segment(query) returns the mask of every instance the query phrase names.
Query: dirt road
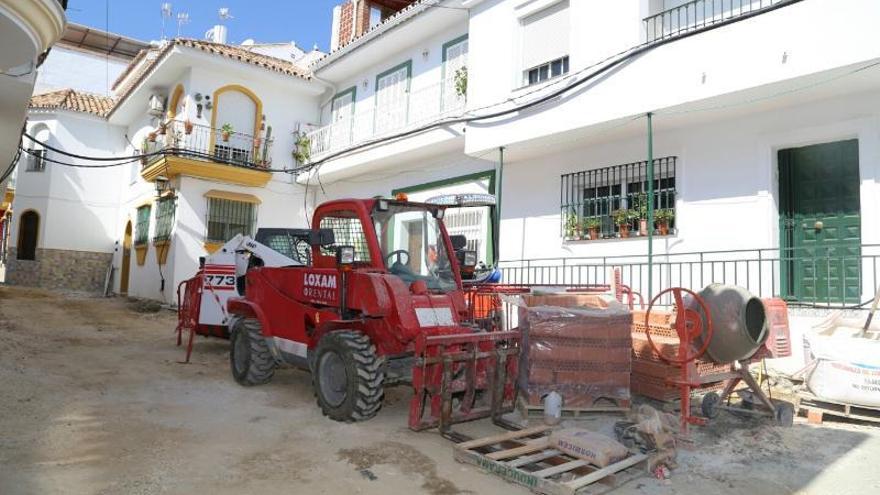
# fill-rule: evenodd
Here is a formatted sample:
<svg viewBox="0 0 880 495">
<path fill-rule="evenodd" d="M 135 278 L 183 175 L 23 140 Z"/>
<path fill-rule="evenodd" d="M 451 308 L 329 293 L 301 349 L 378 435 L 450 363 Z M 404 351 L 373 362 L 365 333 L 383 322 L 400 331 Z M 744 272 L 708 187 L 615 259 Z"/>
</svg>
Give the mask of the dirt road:
<svg viewBox="0 0 880 495">
<path fill-rule="evenodd" d="M 183 350 L 174 346 L 172 312 L 140 314 L 125 299 L 103 299 L 0 286 L 0 494 L 350 494 L 410 494 L 450 495 L 462 493 L 525 494 L 530 492 L 452 460 L 450 443 L 434 433 L 411 433 L 406 427 L 408 389 L 391 389 L 380 415 L 367 423 L 344 425 L 324 419 L 314 403 L 307 373 L 295 370 L 279 371 L 271 384 L 249 389 L 236 385 L 229 376 L 225 341 L 198 340 L 192 365 L 179 364 Z M 643 476 L 620 487 L 614 493 L 880 493 L 880 470 L 872 468 L 880 456 L 880 434 L 874 427 L 846 425 L 814 427 L 799 423 L 792 429 L 785 430 L 728 417 L 699 432 L 694 448 L 680 452 L 681 466 L 666 483 Z M 581 422 L 584 426 L 609 433 L 614 417 Z M 491 425 L 480 423 L 462 427 L 469 434 L 493 433 Z"/>
</svg>

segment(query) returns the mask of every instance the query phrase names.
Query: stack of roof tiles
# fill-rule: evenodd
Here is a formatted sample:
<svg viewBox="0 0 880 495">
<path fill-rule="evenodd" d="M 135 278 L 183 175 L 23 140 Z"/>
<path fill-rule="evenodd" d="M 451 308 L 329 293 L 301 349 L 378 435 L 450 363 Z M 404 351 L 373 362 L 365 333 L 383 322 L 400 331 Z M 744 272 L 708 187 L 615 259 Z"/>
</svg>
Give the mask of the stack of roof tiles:
<svg viewBox="0 0 880 495">
<path fill-rule="evenodd" d="M 632 375 L 631 384 L 633 393 L 661 401 L 668 402 L 679 398 L 681 391 L 670 381 L 681 378 L 681 366 L 662 359 L 652 347 L 647 339 L 644 310 L 634 310 L 632 325 Z M 674 313 L 652 309 L 649 322 L 652 340 L 663 355 L 674 358 L 678 356 L 679 341 L 674 326 L 675 322 Z M 722 373 L 729 370 L 730 365 L 720 365 L 705 359 L 698 359 L 687 364 L 694 367 L 692 376 Z M 718 390 L 723 387 L 723 381 L 704 385 L 702 391 Z"/>
<path fill-rule="evenodd" d="M 553 390 L 563 397 L 563 407 L 588 409 L 592 407 L 630 407 L 631 340 L 630 333 L 632 317 L 628 309 L 615 303 L 609 304 L 594 295 L 546 295 L 524 297 L 527 307 L 521 309 L 520 320 L 524 333 L 524 352 L 521 364 L 520 389 L 527 404 L 531 406 L 541 406 L 544 397 Z"/>
</svg>

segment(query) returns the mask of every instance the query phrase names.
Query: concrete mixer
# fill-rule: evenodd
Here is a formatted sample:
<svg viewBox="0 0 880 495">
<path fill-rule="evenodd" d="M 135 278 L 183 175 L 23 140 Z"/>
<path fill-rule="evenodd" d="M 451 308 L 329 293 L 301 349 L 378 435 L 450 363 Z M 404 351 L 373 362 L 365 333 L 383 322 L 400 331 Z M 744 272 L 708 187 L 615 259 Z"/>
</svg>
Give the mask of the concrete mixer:
<svg viewBox="0 0 880 495">
<path fill-rule="evenodd" d="M 749 366 L 767 339 L 769 332 L 767 312 L 763 302 L 743 288 L 731 285 L 711 284 L 698 294 L 686 288 L 672 288 L 664 290 L 653 298 L 645 314 L 646 336 L 653 351 L 663 359 L 680 367 L 681 376 L 669 382 L 679 388 L 681 400 L 681 432 L 686 435 L 689 424 L 704 425 L 723 409 L 751 415 L 766 415 L 774 418 L 779 425 L 792 426 L 795 406 L 788 402 L 772 400 L 766 395 L 749 371 Z M 673 305 L 674 325 L 679 341 L 677 353 L 664 352 L 652 336 L 649 322 L 652 309 L 662 301 L 664 296 L 671 297 Z M 690 409 L 691 397 L 693 389 L 724 381 L 722 393 L 710 392 L 703 396 L 701 404 L 702 416 L 693 415 Z M 704 355 L 716 363 L 731 365 L 727 372 L 701 376 L 693 362 Z M 738 408 L 727 404 L 734 391 L 744 400 Z M 735 390 L 739 383 L 744 383 L 748 389 Z"/>
</svg>

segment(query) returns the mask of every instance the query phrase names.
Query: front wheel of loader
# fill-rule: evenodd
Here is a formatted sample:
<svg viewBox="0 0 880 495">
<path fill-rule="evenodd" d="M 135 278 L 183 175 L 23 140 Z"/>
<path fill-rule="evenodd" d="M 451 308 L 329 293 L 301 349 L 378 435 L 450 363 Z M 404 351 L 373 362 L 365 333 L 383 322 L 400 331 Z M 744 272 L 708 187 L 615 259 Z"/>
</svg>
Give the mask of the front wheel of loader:
<svg viewBox="0 0 880 495">
<path fill-rule="evenodd" d="M 336 421 L 351 422 L 367 420 L 375 416 L 382 404 L 384 375 L 382 361 L 376 354 L 376 350 L 368 337 L 361 332 L 341 330 L 329 333 L 323 336 L 316 347 L 313 358 L 312 381 L 318 404 L 325 415 Z"/>
<path fill-rule="evenodd" d="M 250 386 L 264 384 L 270 381 L 274 374 L 276 364 L 267 343 L 262 335 L 261 326 L 258 320 L 252 319 L 239 319 L 233 327 L 231 335 L 230 358 L 231 371 L 236 382 L 245 386 Z"/>
</svg>

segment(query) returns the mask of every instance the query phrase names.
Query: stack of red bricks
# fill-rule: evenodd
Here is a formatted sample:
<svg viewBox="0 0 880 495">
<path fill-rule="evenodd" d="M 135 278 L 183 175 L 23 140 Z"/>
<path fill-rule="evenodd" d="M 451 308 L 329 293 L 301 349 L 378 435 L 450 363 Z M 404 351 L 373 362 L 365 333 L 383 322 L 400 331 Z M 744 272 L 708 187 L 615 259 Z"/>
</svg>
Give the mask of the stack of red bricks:
<svg viewBox="0 0 880 495">
<path fill-rule="evenodd" d="M 645 310 L 633 310 L 632 335 L 632 370 L 631 385 L 633 393 L 661 401 L 672 401 L 680 397 L 680 390 L 668 381 L 681 378 L 681 370 L 679 365 L 663 360 L 651 346 L 647 339 L 645 321 Z M 664 356 L 678 357 L 679 341 L 674 326 L 674 312 L 652 310 L 650 316 L 651 339 Z M 717 364 L 704 357 L 691 362 L 690 365 L 700 376 L 726 372 L 731 366 Z M 719 390 L 723 387 L 723 382 L 708 383 L 699 389 L 702 391 Z"/>
<path fill-rule="evenodd" d="M 586 409 L 593 407 L 630 407 L 631 335 L 632 316 L 627 308 L 614 302 L 610 304 L 596 295 L 558 294 L 559 295 L 524 296 L 527 308 L 522 308 L 520 315 L 521 327 L 524 331 L 524 346 L 527 350 L 521 363 L 520 391 L 529 406 L 540 406 L 544 397 L 553 390 L 563 397 L 563 407 Z"/>
</svg>

